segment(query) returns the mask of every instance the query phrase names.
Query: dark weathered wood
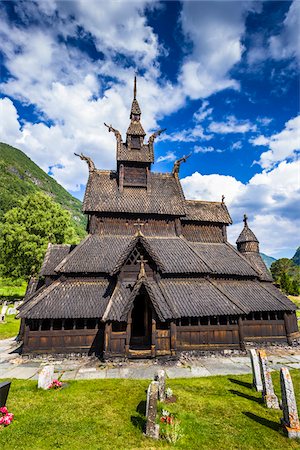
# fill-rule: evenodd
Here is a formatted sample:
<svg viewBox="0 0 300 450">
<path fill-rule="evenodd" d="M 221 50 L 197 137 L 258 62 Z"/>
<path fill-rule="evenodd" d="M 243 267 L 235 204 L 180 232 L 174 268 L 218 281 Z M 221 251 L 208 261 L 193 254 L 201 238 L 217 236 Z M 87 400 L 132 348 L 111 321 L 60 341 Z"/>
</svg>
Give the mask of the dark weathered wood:
<svg viewBox="0 0 300 450">
<path fill-rule="evenodd" d="M 151 340 L 151 356 L 154 357 L 156 356 L 157 338 L 156 340 L 156 321 L 153 317 L 152 319 L 152 328 L 151 333 L 152 331 Z"/>
<path fill-rule="evenodd" d="M 244 336 L 243 321 L 241 317 L 240 316 L 238 320 L 239 334 L 239 338 L 240 346 L 242 350 L 245 350 Z"/>
<path fill-rule="evenodd" d="M 176 353 L 177 345 L 176 328 L 176 324 L 173 320 L 170 325 L 170 331 L 171 343 L 170 341 L 171 349 L 171 353 L 174 355 Z"/>
</svg>

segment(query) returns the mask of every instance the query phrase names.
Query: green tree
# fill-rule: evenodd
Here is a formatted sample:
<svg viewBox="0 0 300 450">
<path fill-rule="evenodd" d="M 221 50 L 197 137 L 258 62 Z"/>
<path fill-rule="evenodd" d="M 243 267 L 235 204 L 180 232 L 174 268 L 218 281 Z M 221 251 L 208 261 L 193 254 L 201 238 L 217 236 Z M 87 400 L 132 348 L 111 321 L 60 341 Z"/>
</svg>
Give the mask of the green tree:
<svg viewBox="0 0 300 450">
<path fill-rule="evenodd" d="M 78 242 L 78 238 L 71 224 L 71 217 L 69 212 L 65 210 L 58 204 L 54 202 L 50 196 L 40 192 L 35 194 L 27 196 L 21 201 L 19 206 L 11 209 L 4 215 L 4 219 L 0 229 L 0 266 L 2 274 L 15 279 L 20 277 L 26 279 L 39 272 L 48 243 L 58 244 L 66 242 L 71 244 Z"/>
<path fill-rule="evenodd" d="M 291 270 L 293 266 L 293 262 L 290 259 L 286 258 L 282 258 L 273 262 L 270 268 L 273 277 L 276 282 L 280 282 L 280 280 L 283 274 L 288 274 L 290 270 Z"/>
</svg>

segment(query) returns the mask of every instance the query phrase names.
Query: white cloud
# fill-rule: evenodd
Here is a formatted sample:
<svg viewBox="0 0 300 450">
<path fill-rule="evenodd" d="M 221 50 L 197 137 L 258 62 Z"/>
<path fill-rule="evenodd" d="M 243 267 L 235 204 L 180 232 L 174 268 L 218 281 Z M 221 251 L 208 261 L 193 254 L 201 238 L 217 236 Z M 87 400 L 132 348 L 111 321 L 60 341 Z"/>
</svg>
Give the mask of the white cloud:
<svg viewBox="0 0 300 450">
<path fill-rule="evenodd" d="M 247 120 L 239 120 L 237 119 L 233 116 L 228 116 L 226 122 L 211 122 L 208 128 L 211 132 L 220 134 L 239 133 L 245 133 L 251 131 L 256 131 L 256 125 L 251 124 L 251 122 Z"/>
<path fill-rule="evenodd" d="M 193 127 L 168 134 L 164 134 L 161 139 L 161 140 L 165 141 L 178 142 L 195 142 L 199 140 L 209 140 L 213 137 L 210 135 L 205 135 L 203 127 L 199 124 L 198 124 Z"/>
<path fill-rule="evenodd" d="M 269 150 L 261 154 L 258 162 L 263 168 L 268 169 L 272 167 L 279 162 L 289 158 L 295 158 L 297 153 L 300 149 L 300 115 L 292 119 L 285 123 L 285 128 L 280 132 L 268 137 L 261 135 L 256 138 L 249 141 L 255 146 L 268 146 Z"/>
<path fill-rule="evenodd" d="M 269 41 L 269 46 L 271 55 L 274 59 L 278 60 L 290 58 L 296 58 L 300 65 L 300 37 L 299 33 L 300 25 L 300 3 L 298 0 L 294 0 L 291 5 L 283 23 L 283 28 L 280 34 L 272 36 Z"/>
<path fill-rule="evenodd" d="M 158 163 L 165 162 L 172 162 L 176 160 L 177 159 L 177 155 L 173 152 L 172 151 L 168 151 L 165 155 L 159 156 L 156 162 Z"/>
<path fill-rule="evenodd" d="M 200 123 L 201 122 L 207 118 L 208 118 L 211 116 L 213 109 L 214 108 L 208 108 L 209 104 L 209 102 L 205 100 L 204 100 L 199 110 L 194 113 L 193 118 L 195 121 L 196 122 Z"/>
<path fill-rule="evenodd" d="M 238 150 L 242 148 L 242 141 L 237 141 L 233 143 L 231 147 L 233 150 Z"/>
<path fill-rule="evenodd" d="M 21 136 L 20 126 L 18 120 L 18 114 L 16 109 L 11 100 L 7 98 L 2 98 L 4 99 L 0 99 L 0 141 L 5 143 L 14 142 Z"/>
<path fill-rule="evenodd" d="M 217 149 L 213 148 L 215 147 L 209 146 L 205 147 L 199 146 L 195 146 L 194 149 L 194 153 L 208 153 L 212 152 L 221 153 L 225 150 Z"/>
<path fill-rule="evenodd" d="M 292 256 L 299 243 L 300 218 L 298 205 L 300 204 L 299 171 L 298 163 L 294 161 L 289 163 L 285 162 L 280 163 L 278 167 L 270 171 L 265 170 L 261 173 L 254 175 L 245 185 L 233 177 L 215 174 L 203 175 L 197 172 L 181 180 L 187 198 L 214 201 L 220 201 L 223 194 L 233 220 L 235 224 L 227 229 L 230 242 L 235 242 L 243 226 L 242 219 L 244 213 L 248 214 L 250 226 L 260 242 L 261 251 L 274 257 Z"/>
<path fill-rule="evenodd" d="M 228 88 L 239 89 L 239 83 L 228 75 L 231 68 L 240 61 L 244 50 L 241 41 L 245 31 L 245 19 L 248 11 L 256 4 L 252 2 L 191 2 L 183 2 L 183 6 L 181 16 L 181 23 L 183 32 L 186 38 L 190 40 L 193 46 L 193 51 L 184 61 L 179 79 L 185 93 L 193 99 L 207 97 L 213 93 Z"/>
</svg>

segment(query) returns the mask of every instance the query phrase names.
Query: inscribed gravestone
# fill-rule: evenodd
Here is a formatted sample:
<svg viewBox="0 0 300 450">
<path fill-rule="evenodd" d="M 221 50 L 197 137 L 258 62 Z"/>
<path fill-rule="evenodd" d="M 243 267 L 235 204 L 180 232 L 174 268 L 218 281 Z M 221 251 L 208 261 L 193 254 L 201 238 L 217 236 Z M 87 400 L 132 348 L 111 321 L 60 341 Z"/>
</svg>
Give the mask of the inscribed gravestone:
<svg viewBox="0 0 300 450">
<path fill-rule="evenodd" d="M 10 388 L 11 382 L 9 381 L 5 381 L 7 382 L 1 382 L 0 385 L 0 407 L 2 407 L 6 405 L 6 403 L 8 395 Z"/>
<path fill-rule="evenodd" d="M 156 375 L 155 376 L 155 381 L 159 382 L 158 383 L 158 397 L 160 401 L 165 401 L 166 394 L 165 393 L 166 379 L 166 375 L 165 370 L 161 369 L 163 370 L 158 370 Z"/>
<path fill-rule="evenodd" d="M 44 389 L 44 390 L 48 389 L 50 385 L 51 385 L 54 378 L 54 366 L 50 366 L 50 365 L 44 367 L 39 374 L 38 381 L 38 388 Z"/>
<path fill-rule="evenodd" d="M 251 349 L 250 352 L 250 356 L 252 369 L 253 379 L 253 385 L 258 392 L 262 392 L 263 388 L 262 383 L 261 373 L 258 355 L 255 349 Z"/>
<path fill-rule="evenodd" d="M 300 438 L 300 426 L 298 414 L 296 401 L 294 391 L 293 384 L 288 368 L 282 367 L 280 370 L 280 381 L 282 397 L 282 403 L 283 417 L 282 422 L 284 426 L 289 438 Z"/>
<path fill-rule="evenodd" d="M 152 381 L 148 388 L 147 394 L 146 417 L 147 420 L 146 425 L 146 436 L 150 437 L 154 439 L 159 439 L 159 426 L 156 422 L 157 409 L 158 393 L 158 381 Z"/>
<path fill-rule="evenodd" d="M 279 404 L 278 399 L 274 392 L 274 389 L 270 371 L 268 367 L 266 352 L 263 350 L 259 350 L 258 352 L 260 365 L 263 388 L 262 395 L 265 405 L 269 408 L 275 409 L 279 409 Z"/>
</svg>

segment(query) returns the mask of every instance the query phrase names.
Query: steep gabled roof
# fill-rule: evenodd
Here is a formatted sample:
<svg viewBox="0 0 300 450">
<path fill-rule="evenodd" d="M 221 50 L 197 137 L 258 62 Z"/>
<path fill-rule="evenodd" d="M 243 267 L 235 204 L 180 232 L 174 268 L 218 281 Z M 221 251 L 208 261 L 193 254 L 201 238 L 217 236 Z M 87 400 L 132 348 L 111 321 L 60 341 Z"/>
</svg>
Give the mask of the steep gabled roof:
<svg viewBox="0 0 300 450">
<path fill-rule="evenodd" d="M 149 175 L 148 188 L 125 187 L 121 194 L 119 190 L 116 174 L 111 171 L 104 171 L 96 170 L 90 173 L 86 189 L 83 205 L 83 212 L 104 212 L 150 214 L 157 214 L 179 216 L 185 214 L 182 193 L 175 179 L 171 174 L 151 173 Z"/>
<path fill-rule="evenodd" d="M 123 143 L 120 147 L 117 152 L 117 160 L 120 161 L 125 161 L 130 162 L 128 161 L 137 162 L 144 162 L 153 163 L 154 161 L 154 154 L 153 147 L 148 144 L 143 144 L 140 149 L 132 149 L 132 150 L 128 148 L 127 144 Z"/>
<path fill-rule="evenodd" d="M 72 245 L 60 244 L 53 244 L 49 243 L 42 266 L 40 272 L 39 276 L 50 276 L 55 274 L 54 270 L 59 263 L 69 254 L 72 249 Z"/>
<path fill-rule="evenodd" d="M 93 280 L 89 279 L 71 280 L 69 279 L 64 281 L 58 280 L 54 282 L 49 286 L 42 289 L 25 304 L 20 307 L 18 316 L 22 318 L 24 317 L 34 319 L 46 319 L 50 318 L 54 319 L 83 318 L 101 318 L 106 308 L 112 292 L 112 288 L 108 280 Z"/>
<path fill-rule="evenodd" d="M 189 244 L 201 257 L 206 264 L 212 267 L 212 273 L 223 275 L 233 275 L 253 277 L 258 276 L 258 274 L 244 258 L 228 243 L 211 243 L 189 242 Z"/>
<path fill-rule="evenodd" d="M 223 202 L 215 202 L 203 201 L 189 200 L 185 200 L 186 216 L 181 220 L 188 221 L 213 222 L 218 223 L 231 224 L 232 220 L 226 206 Z"/>
<path fill-rule="evenodd" d="M 263 281 L 274 281 L 270 272 L 267 268 L 259 253 L 253 252 L 245 252 L 245 250 L 242 254 L 256 271 L 259 275 L 259 278 Z"/>
</svg>

